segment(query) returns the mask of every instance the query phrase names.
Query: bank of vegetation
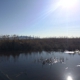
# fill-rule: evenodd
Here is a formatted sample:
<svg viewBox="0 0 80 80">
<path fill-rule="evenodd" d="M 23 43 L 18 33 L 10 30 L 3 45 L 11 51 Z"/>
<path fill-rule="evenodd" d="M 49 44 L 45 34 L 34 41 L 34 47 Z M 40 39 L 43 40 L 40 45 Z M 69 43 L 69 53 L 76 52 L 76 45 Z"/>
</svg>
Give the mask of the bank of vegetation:
<svg viewBox="0 0 80 80">
<path fill-rule="evenodd" d="M 28 38 L 24 39 L 19 39 L 18 35 L 17 37 L 15 36 L 14 35 L 12 39 L 8 36 L 3 36 L 5 37 L 1 37 L 0 40 L 0 51 L 44 51 L 42 50 L 47 51 L 57 51 L 72 50 L 76 50 L 76 49 L 80 50 L 80 38 L 30 38 L 26 39 Z"/>
</svg>

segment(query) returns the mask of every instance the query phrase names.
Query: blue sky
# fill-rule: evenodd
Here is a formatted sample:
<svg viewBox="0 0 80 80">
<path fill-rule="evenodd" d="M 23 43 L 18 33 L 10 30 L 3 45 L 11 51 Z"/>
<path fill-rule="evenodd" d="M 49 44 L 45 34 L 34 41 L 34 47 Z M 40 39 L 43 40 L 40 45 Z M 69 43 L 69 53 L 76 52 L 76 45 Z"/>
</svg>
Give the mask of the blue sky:
<svg viewBox="0 0 80 80">
<path fill-rule="evenodd" d="M 29 35 L 33 36 L 48 37 L 59 37 L 63 36 L 74 37 L 79 37 L 80 35 L 80 1 L 78 0 L 74 7 L 70 8 L 72 7 L 68 8 L 68 9 L 58 5 L 60 0 L 0 0 L 0 35 L 4 35 L 7 34 L 11 35 L 14 34 L 21 35 L 25 35 L 29 36 Z"/>
</svg>

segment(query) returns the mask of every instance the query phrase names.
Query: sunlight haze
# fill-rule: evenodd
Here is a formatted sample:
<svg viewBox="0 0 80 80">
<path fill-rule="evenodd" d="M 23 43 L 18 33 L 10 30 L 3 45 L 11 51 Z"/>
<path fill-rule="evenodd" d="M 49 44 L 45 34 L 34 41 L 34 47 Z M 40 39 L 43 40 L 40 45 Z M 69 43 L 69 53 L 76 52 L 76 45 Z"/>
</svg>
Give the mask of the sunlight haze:
<svg viewBox="0 0 80 80">
<path fill-rule="evenodd" d="M 31 36 L 48 37 L 56 37 L 54 36 L 58 37 L 62 36 L 75 37 L 80 37 L 80 0 L 0 0 L 0 35 L 4 35 L 6 34 L 13 35 L 11 34 L 24 35 Z"/>
</svg>

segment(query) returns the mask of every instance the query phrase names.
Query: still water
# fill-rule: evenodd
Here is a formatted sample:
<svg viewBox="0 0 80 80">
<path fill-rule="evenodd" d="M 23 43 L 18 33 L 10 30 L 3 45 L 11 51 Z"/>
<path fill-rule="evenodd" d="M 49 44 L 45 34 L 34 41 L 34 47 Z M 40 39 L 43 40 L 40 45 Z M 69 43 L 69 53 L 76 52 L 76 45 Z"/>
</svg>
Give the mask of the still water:
<svg viewBox="0 0 80 80">
<path fill-rule="evenodd" d="M 39 52 L 25 53 L 21 53 L 17 55 L 16 56 L 17 52 L 15 55 L 0 55 L 0 79 L 3 80 L 79 80 L 80 78 L 80 54 L 69 54 L 62 52 L 48 52 L 42 51 L 44 52 Z M 3 77 L 5 76 L 6 78 Z"/>
</svg>

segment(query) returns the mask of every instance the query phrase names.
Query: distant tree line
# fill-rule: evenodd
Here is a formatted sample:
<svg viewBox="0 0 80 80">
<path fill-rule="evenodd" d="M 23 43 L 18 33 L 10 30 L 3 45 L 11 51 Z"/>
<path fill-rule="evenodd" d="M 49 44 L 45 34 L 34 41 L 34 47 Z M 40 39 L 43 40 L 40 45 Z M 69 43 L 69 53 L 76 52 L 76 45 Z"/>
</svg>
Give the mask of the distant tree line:
<svg viewBox="0 0 80 80">
<path fill-rule="evenodd" d="M 19 36 L 15 35 L 14 34 L 12 38 L 11 39 L 9 35 L 3 35 L 5 36 L 1 36 L 0 39 L 0 51 L 25 51 L 23 50 L 28 51 L 44 51 L 42 50 L 49 51 L 59 51 L 70 50 L 74 50 L 79 49 L 80 51 L 80 38 L 31 38 L 31 37 L 27 39 L 28 38 L 23 39 L 19 39 Z"/>
<path fill-rule="evenodd" d="M 20 36 L 13 34 L 15 35 L 2 35 L 1 34 L 0 39 L 11 39 L 9 40 L 14 39 L 35 39 L 33 38 L 39 39 L 39 37 L 35 36 L 31 37 L 33 36 Z"/>
</svg>

